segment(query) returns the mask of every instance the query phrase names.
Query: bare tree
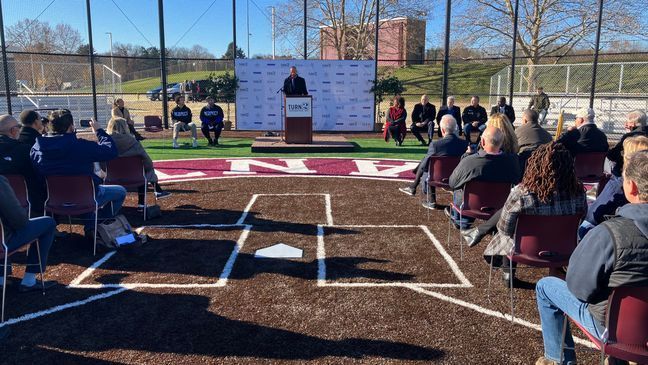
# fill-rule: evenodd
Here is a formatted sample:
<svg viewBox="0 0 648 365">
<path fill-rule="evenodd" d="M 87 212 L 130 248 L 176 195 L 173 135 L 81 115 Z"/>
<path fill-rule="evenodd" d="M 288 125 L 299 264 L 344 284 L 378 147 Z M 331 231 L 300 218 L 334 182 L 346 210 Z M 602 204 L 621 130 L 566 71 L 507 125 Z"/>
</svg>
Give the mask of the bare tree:
<svg viewBox="0 0 648 365">
<path fill-rule="evenodd" d="M 312 56 L 320 52 L 321 44 L 331 44 L 335 49 L 337 59 L 364 59 L 373 57 L 373 48 L 375 33 L 376 0 L 310 0 L 307 4 L 307 17 L 308 29 L 307 33 L 308 51 L 308 56 Z M 303 0 L 285 0 L 278 8 L 277 24 L 278 32 L 286 42 L 283 46 L 285 53 L 296 53 L 303 58 Z M 434 1 L 418 0 L 407 0 L 401 1 L 392 0 L 380 3 L 380 19 L 388 19 L 400 16 L 426 17 L 431 11 Z"/>
<path fill-rule="evenodd" d="M 544 57 L 551 56 L 554 63 L 559 62 L 561 58 L 569 54 L 576 48 L 590 45 L 597 26 L 597 0 L 520 0 L 518 35 L 516 41 L 518 49 L 527 60 L 529 71 L 525 78 L 529 89 L 535 88 L 536 78 L 535 65 L 541 63 Z M 459 21 L 455 22 L 454 31 L 467 35 L 466 39 L 474 48 L 489 47 L 499 47 L 503 50 L 509 50 L 512 41 L 514 14 L 514 0 L 472 0 L 464 3 L 466 10 L 460 16 Z M 641 19 L 643 13 L 632 9 L 641 9 L 648 5 L 647 0 L 638 0 L 645 5 L 640 8 L 635 0 L 606 0 L 602 24 L 607 35 L 629 34 L 635 36 L 648 34 L 648 23 Z"/>
</svg>

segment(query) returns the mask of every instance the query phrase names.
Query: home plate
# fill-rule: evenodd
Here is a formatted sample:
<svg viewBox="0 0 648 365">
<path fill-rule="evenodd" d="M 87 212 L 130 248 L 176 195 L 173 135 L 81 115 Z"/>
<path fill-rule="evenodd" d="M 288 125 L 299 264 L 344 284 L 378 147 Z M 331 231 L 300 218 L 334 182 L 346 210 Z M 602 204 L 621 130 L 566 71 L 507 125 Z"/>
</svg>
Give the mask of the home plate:
<svg viewBox="0 0 648 365">
<path fill-rule="evenodd" d="M 255 253 L 255 258 L 302 258 L 303 254 L 303 250 L 287 245 L 283 243 L 279 243 L 262 249 L 257 250 Z"/>
</svg>

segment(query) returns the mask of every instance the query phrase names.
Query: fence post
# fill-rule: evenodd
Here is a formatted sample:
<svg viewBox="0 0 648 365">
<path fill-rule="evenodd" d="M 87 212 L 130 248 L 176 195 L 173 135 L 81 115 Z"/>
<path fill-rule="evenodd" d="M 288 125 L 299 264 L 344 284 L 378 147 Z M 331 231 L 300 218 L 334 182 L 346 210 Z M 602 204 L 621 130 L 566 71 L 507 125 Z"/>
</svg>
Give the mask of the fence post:
<svg viewBox="0 0 648 365">
<path fill-rule="evenodd" d="M 597 28 L 595 46 L 595 50 L 593 63 L 592 76 L 590 91 L 589 107 L 593 108 L 594 104 L 594 100 L 596 85 L 596 76 L 597 72 L 600 42 L 601 28 L 602 22 L 603 4 L 604 0 L 598 0 L 598 13 Z"/>
<path fill-rule="evenodd" d="M 92 28 L 91 15 L 90 0 L 86 0 L 86 7 L 87 19 L 88 33 L 89 55 L 90 62 L 91 80 L 92 94 L 93 108 L 93 112 L 94 120 L 98 121 L 97 105 L 96 82 L 95 76 L 94 53 L 93 45 Z"/>
<path fill-rule="evenodd" d="M 168 116 L 168 105 L 167 82 L 166 57 L 165 46 L 164 19 L 163 0 L 158 0 L 158 11 L 160 46 L 160 59 L 162 90 L 163 121 L 165 129 L 169 129 Z M 234 50 L 236 53 L 236 48 Z"/>
<path fill-rule="evenodd" d="M 497 84 L 497 94 L 498 98 L 499 98 L 501 90 L 501 75 L 498 75 Z"/>
<path fill-rule="evenodd" d="M 509 81 L 509 105 L 513 105 L 514 80 L 515 74 L 516 52 L 516 41 L 518 30 L 518 20 L 519 0 L 515 0 L 514 18 L 513 33 L 512 40 L 513 38 L 512 46 L 512 50 L 511 69 L 509 75 L 510 80 Z"/>
<path fill-rule="evenodd" d="M 451 12 L 451 8 L 452 0 L 447 0 L 446 3 L 445 34 L 444 45 L 443 75 L 442 96 L 441 105 L 446 105 L 447 96 L 448 92 L 448 77 L 449 59 L 450 45 L 449 47 L 450 39 L 450 30 Z"/>
<path fill-rule="evenodd" d="M 618 93 L 621 93 L 622 91 L 623 82 L 624 70 L 624 64 L 621 64 L 619 83 Z"/>
<path fill-rule="evenodd" d="M 565 93 L 569 93 L 570 75 L 570 71 L 571 67 L 569 64 L 567 67 L 566 78 L 566 80 Z"/>
<path fill-rule="evenodd" d="M 9 82 L 9 74 L 7 57 L 6 50 L 6 46 L 4 30 L 4 22 L 2 10 L 2 1 L 0 0 L 0 36 L 2 59 L 5 88 L 7 103 L 7 113 L 12 115 L 11 94 L 11 88 Z"/>
<path fill-rule="evenodd" d="M 376 0 L 376 6 L 375 27 L 374 54 L 374 59 L 375 63 L 374 67 L 375 75 L 374 75 L 376 82 L 378 79 L 378 68 L 379 46 L 379 30 L 380 4 L 380 0 Z M 377 114 L 376 103 L 377 105 L 377 98 L 374 92 L 374 123 L 379 123 L 380 115 Z"/>
<path fill-rule="evenodd" d="M 304 60 L 307 60 L 308 56 L 307 55 L 307 8 L 307 0 L 303 0 L 303 17 L 304 27 L 303 31 L 304 51 Z M 249 59 L 250 55 L 248 55 Z"/>
<path fill-rule="evenodd" d="M 523 65 L 521 68 L 520 66 L 520 79 L 519 92 L 522 93 L 523 81 L 524 69 Z"/>
</svg>

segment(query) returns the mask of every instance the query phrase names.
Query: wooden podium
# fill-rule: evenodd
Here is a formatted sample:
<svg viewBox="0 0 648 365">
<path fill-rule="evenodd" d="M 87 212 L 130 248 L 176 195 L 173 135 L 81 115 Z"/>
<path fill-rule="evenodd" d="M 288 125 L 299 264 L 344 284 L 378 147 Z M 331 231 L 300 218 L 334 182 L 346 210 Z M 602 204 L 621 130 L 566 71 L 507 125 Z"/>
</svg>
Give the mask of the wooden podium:
<svg viewBox="0 0 648 365">
<path fill-rule="evenodd" d="M 284 96 L 285 119 L 284 124 L 285 142 L 288 144 L 312 144 L 312 96 Z"/>
</svg>

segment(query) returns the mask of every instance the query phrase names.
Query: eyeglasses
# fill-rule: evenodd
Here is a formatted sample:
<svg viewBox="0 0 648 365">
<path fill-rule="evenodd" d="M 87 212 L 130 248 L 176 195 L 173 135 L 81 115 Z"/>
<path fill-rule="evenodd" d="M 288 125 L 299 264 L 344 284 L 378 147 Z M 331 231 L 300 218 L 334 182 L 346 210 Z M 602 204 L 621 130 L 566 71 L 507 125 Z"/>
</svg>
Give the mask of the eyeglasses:
<svg viewBox="0 0 648 365">
<path fill-rule="evenodd" d="M 13 126 L 10 128 L 11 133 L 12 131 L 13 133 L 13 130 L 17 128 L 20 129 L 21 127 L 21 125 L 17 124 Z"/>
</svg>

